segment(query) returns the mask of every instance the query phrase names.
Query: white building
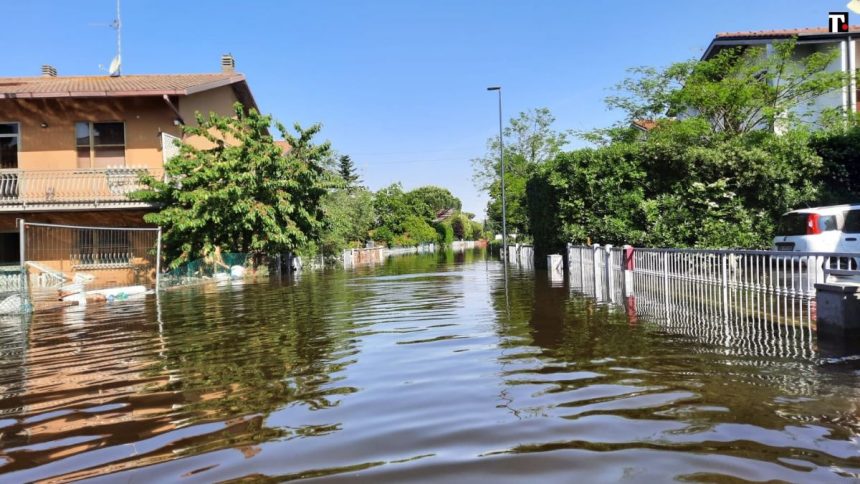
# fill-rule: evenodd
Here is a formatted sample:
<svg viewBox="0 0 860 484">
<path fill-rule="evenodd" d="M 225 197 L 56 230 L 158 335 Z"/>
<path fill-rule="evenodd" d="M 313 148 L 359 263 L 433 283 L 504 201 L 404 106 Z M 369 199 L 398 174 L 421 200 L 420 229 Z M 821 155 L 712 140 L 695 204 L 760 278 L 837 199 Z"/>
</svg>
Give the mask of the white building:
<svg viewBox="0 0 860 484">
<path fill-rule="evenodd" d="M 829 71 L 855 72 L 859 64 L 857 43 L 860 38 L 860 27 L 852 25 L 846 33 L 830 33 L 827 28 L 784 29 L 778 30 L 718 33 L 707 48 L 701 59 L 705 60 L 711 58 L 724 49 L 740 46 L 752 46 L 763 47 L 767 50 L 776 42 L 797 37 L 796 56 L 801 57 L 816 52 L 825 52 L 835 48 L 840 53 L 829 67 Z M 852 76 L 851 85 L 840 90 L 821 96 L 812 106 L 801 108 L 806 111 L 819 112 L 824 108 L 841 107 L 856 113 L 858 109 L 857 80 Z"/>
</svg>

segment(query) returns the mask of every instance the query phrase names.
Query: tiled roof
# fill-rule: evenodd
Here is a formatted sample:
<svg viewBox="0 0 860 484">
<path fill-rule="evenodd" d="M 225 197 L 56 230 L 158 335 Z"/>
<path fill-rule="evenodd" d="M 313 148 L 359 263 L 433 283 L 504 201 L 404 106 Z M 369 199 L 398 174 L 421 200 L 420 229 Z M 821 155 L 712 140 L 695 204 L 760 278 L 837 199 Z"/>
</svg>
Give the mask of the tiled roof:
<svg viewBox="0 0 860 484">
<path fill-rule="evenodd" d="M 632 121 L 634 126 L 642 130 L 647 131 L 651 130 L 657 126 L 657 121 L 649 119 L 636 119 Z"/>
<path fill-rule="evenodd" d="M 742 39 L 746 38 L 750 39 L 759 38 L 785 38 L 795 36 L 815 35 L 830 34 L 828 28 L 824 27 L 815 27 L 811 28 L 780 29 L 776 30 L 745 31 L 735 32 L 723 32 L 716 35 L 716 39 Z M 838 33 L 833 35 L 838 35 L 853 32 L 860 32 L 860 25 L 849 25 L 849 32 Z"/>
<path fill-rule="evenodd" d="M 82 97 L 110 97 L 156 95 L 187 95 L 227 85 L 245 82 L 245 76 L 237 73 L 215 73 L 209 74 L 128 75 L 116 77 L 102 76 L 25 77 L 0 77 L 0 98 Z"/>
</svg>

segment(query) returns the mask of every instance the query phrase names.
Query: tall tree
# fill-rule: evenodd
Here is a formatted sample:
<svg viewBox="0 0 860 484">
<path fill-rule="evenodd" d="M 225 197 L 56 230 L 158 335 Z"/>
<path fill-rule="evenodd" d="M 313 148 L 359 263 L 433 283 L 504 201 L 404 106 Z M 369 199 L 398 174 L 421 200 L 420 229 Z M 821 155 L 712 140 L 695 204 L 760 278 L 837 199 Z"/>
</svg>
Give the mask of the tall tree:
<svg viewBox="0 0 860 484">
<path fill-rule="evenodd" d="M 351 188 L 360 183 L 360 178 L 356 171 L 354 164 L 349 155 L 341 155 L 338 160 L 338 173 L 343 180 L 346 187 Z"/>
<path fill-rule="evenodd" d="M 273 123 L 272 117 L 258 113 L 254 108 L 247 111 L 238 102 L 234 107 L 234 116 L 197 115 L 197 126 L 183 127 L 185 135 L 206 139 L 208 147 L 199 148 L 187 143 L 181 145 L 179 155 L 165 163 L 166 179 L 144 178 L 146 189 L 134 194 L 137 199 L 157 204 L 161 210 L 145 215 L 145 221 L 162 226 L 167 259 L 172 267 L 206 255 L 217 249 L 261 255 L 293 251 L 317 239 L 324 224 L 320 201 L 326 190 L 322 182 L 324 174 L 321 164 L 329 155 L 330 143 L 313 144 L 313 138 L 320 130 L 319 124 L 304 129 L 296 123 L 294 136 L 280 123 L 274 124 L 292 148 L 286 154 L 273 141 L 268 129 Z"/>
<path fill-rule="evenodd" d="M 558 131 L 551 127 L 556 120 L 548 108 L 539 108 L 519 113 L 517 117 L 510 119 L 509 124 L 503 129 L 506 175 L 506 193 L 508 225 L 511 232 L 528 233 L 528 219 L 525 208 L 525 185 L 534 168 L 554 158 L 567 143 L 571 134 L 570 130 Z M 501 212 L 501 194 L 499 152 L 499 140 L 497 136 L 487 140 L 487 151 L 484 156 L 473 159 L 473 179 L 476 186 L 490 195 L 487 211 L 488 221 L 496 230 L 500 230 Z"/>
<path fill-rule="evenodd" d="M 416 214 L 430 221 L 434 219 L 439 212 L 451 209 L 455 210 L 459 210 L 462 205 L 461 200 L 453 195 L 448 189 L 431 185 L 416 188 L 406 193 L 406 202 L 412 206 Z"/>
</svg>

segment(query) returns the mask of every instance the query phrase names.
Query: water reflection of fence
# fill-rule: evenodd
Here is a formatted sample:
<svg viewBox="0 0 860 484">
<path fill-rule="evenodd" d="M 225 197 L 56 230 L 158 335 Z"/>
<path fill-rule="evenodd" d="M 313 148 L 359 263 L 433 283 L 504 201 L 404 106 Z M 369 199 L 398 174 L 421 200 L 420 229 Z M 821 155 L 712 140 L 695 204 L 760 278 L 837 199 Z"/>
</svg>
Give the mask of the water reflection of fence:
<svg viewBox="0 0 860 484">
<path fill-rule="evenodd" d="M 568 275 L 572 289 L 599 300 L 623 305 L 632 323 L 641 317 L 649 321 L 657 321 L 666 331 L 701 337 L 713 343 L 763 354 L 784 355 L 811 355 L 815 316 L 814 285 L 838 274 L 845 274 L 851 258 L 844 254 L 791 254 L 763 251 L 728 251 L 640 249 L 593 246 L 568 246 Z"/>
<path fill-rule="evenodd" d="M 26 311 L 26 286 L 23 269 L 18 265 L 5 265 L 0 267 L 0 315 L 15 314 Z"/>
</svg>

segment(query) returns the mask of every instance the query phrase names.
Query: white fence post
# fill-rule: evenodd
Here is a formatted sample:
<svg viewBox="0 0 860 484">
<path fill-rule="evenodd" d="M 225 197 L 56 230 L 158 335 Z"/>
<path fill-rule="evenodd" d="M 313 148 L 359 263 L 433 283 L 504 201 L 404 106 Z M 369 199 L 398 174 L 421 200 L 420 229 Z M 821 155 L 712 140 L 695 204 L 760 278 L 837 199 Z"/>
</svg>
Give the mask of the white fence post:
<svg viewBox="0 0 860 484">
<path fill-rule="evenodd" d="M 567 265 L 567 274 L 570 275 L 573 269 L 572 264 L 572 244 L 568 242 L 566 245 L 565 256 L 565 262 Z"/>
<path fill-rule="evenodd" d="M 579 253 L 579 259 L 580 287 L 584 290 L 585 279 L 584 256 L 584 247 L 580 245 L 577 249 Z"/>
<path fill-rule="evenodd" d="M 612 245 L 608 244 L 604 246 L 605 252 L 604 256 L 605 258 L 605 267 L 607 294 L 610 301 L 614 302 L 614 269 L 612 261 Z"/>
<path fill-rule="evenodd" d="M 720 279 L 722 302 L 724 316 L 727 318 L 729 313 L 728 302 L 728 263 L 727 259 L 728 257 L 726 253 L 721 253 L 720 258 L 721 268 Z"/>
<path fill-rule="evenodd" d="M 19 260 L 20 283 L 20 296 L 22 300 L 29 297 L 29 273 L 26 264 L 26 253 L 25 249 L 26 245 L 25 243 L 26 239 L 25 228 L 26 224 L 25 219 L 21 218 L 17 220 L 19 231 L 19 254 L 20 262 Z"/>
<path fill-rule="evenodd" d="M 158 229 L 156 245 L 156 276 L 155 287 L 156 293 L 160 290 L 161 273 L 161 259 L 162 251 L 161 247 L 162 241 L 162 229 L 160 226 Z"/>
<path fill-rule="evenodd" d="M 664 300 L 665 302 L 666 318 L 667 322 L 671 322 L 670 305 L 669 280 L 669 252 L 664 250 L 662 259 L 663 259 Z"/>
<path fill-rule="evenodd" d="M 600 253 L 601 247 L 597 244 L 593 244 L 592 249 L 593 270 L 592 271 L 593 285 L 595 297 L 600 300 L 601 296 L 600 291 L 601 283 L 601 271 L 600 265 L 602 257 Z"/>
</svg>

